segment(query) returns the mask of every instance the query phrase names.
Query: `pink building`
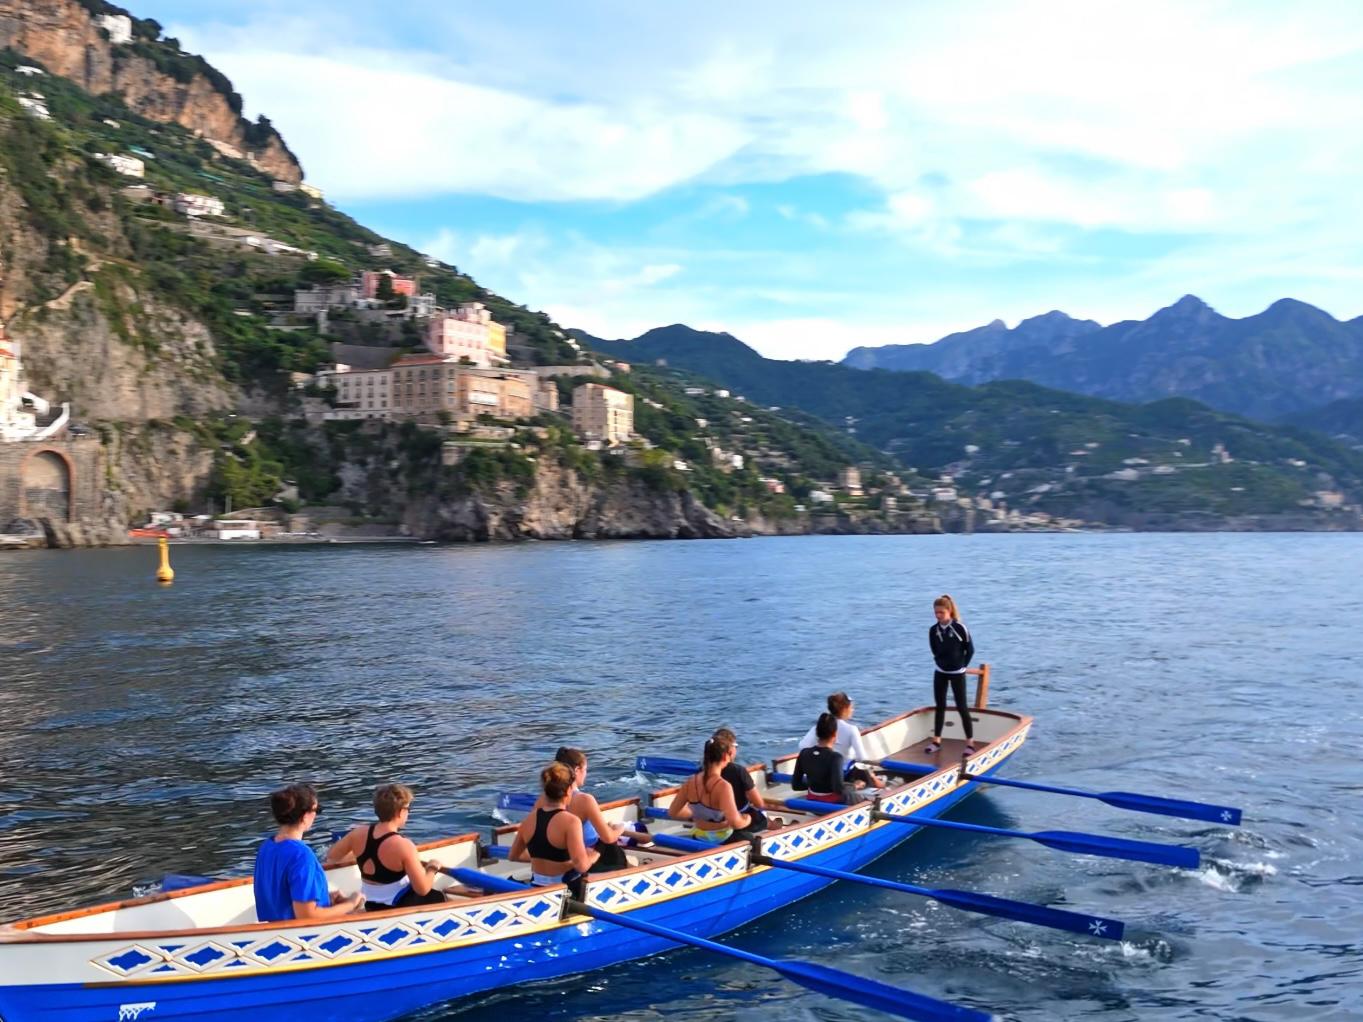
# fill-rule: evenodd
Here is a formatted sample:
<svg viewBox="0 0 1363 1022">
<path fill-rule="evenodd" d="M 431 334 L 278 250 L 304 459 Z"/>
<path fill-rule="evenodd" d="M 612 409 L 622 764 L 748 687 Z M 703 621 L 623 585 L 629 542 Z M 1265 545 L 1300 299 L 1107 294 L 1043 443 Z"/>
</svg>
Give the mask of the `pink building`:
<svg viewBox="0 0 1363 1022">
<path fill-rule="evenodd" d="M 506 361 L 503 351 L 497 345 L 505 333 L 491 318 L 490 312 L 480 303 L 463 303 L 457 310 L 434 317 L 427 328 L 427 346 L 435 354 L 459 360 L 467 358 L 472 364 L 483 367 Z"/>
<path fill-rule="evenodd" d="M 391 279 L 393 293 L 412 297 L 416 295 L 416 279 L 399 276 L 390 270 L 372 271 L 365 270 L 361 276 L 361 291 L 362 297 L 370 299 L 377 297 L 380 279 L 386 277 Z"/>
</svg>

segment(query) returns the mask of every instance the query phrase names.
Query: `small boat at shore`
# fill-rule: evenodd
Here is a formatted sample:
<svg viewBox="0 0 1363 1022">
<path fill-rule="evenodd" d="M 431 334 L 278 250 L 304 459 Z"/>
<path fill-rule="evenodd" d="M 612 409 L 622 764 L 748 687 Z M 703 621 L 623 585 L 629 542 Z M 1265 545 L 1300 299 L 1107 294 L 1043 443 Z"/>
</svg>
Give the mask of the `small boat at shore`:
<svg viewBox="0 0 1363 1022">
<path fill-rule="evenodd" d="M 955 759 L 951 742 L 934 758 L 920 752 L 932 726 L 930 707 L 901 714 L 863 731 L 869 753 L 919 775 L 890 785 L 873 801 L 850 806 L 804 804 L 778 768 L 748 767 L 781 824 L 752 841 L 700 847 L 670 834 L 681 827 L 663 818 L 674 788 L 602 805 L 610 821 L 649 826 L 658 843 L 627 850 L 628 869 L 588 876 L 580 902 L 563 886 L 523 887 L 529 867 L 505 859 L 513 827 L 497 827 L 488 838 L 464 834 L 419 846 L 422 856 L 444 867 L 436 885 L 451 894 L 444 904 L 359 914 L 328 921 L 257 922 L 250 878 L 226 880 L 131 900 L 26 919 L 0 927 L 0 1017 L 4 1022 L 225 1019 L 378 1022 L 443 1002 L 502 988 L 582 973 L 691 944 L 724 950 L 779 969 L 781 963 L 709 941 L 816 892 L 845 876 L 880 857 L 976 790 L 1022 747 L 1033 720 L 1026 715 L 978 706 L 973 711 L 978 750 Z M 807 986 L 836 993 L 837 981 L 820 987 L 822 973 L 864 984 L 887 1000 L 860 999 L 906 1018 L 983 1019 L 988 1015 L 818 966 L 791 978 Z M 359 873 L 352 864 L 328 870 L 329 885 L 345 893 L 359 889 Z M 1058 917 L 1074 914 L 1036 906 Z"/>
</svg>

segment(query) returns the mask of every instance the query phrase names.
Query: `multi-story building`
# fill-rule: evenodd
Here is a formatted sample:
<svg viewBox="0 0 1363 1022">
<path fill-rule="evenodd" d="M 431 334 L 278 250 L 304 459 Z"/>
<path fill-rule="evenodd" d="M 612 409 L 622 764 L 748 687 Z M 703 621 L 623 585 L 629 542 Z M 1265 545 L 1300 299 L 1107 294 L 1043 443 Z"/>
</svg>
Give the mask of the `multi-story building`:
<svg viewBox="0 0 1363 1022">
<path fill-rule="evenodd" d="M 177 193 L 174 199 L 174 208 L 176 212 L 192 217 L 207 216 L 222 216 L 225 212 L 225 206 L 221 199 L 211 196 L 192 193 Z"/>
<path fill-rule="evenodd" d="M 118 173 L 128 177 L 143 178 L 145 174 L 145 164 L 140 158 L 123 154 L 97 154 L 96 158 Z"/>
<path fill-rule="evenodd" d="M 354 305 L 358 295 L 355 286 L 349 282 L 343 284 L 317 285 L 307 290 L 296 290 L 294 297 L 294 312 L 312 314 L 334 308 L 346 308 Z"/>
<path fill-rule="evenodd" d="M 336 406 L 325 415 L 329 419 L 358 419 L 371 418 L 386 419 L 394 417 L 391 392 L 392 372 L 388 369 L 358 370 L 339 363 L 334 370 L 322 370 L 317 375 L 318 385 L 334 387 L 337 393 Z"/>
<path fill-rule="evenodd" d="M 360 291 L 362 297 L 372 299 L 377 297 L 381 280 L 386 277 L 391 281 L 393 295 L 405 295 L 410 298 L 416 294 L 417 290 L 416 279 L 401 276 L 390 270 L 386 269 L 378 271 L 362 271 Z"/>
<path fill-rule="evenodd" d="M 457 309 L 432 318 L 427 330 L 427 346 L 434 354 L 459 360 L 466 359 L 474 365 L 485 367 L 506 362 L 506 327 L 494 322 L 489 311 L 480 303 L 462 303 Z"/>
<path fill-rule="evenodd" d="M 590 383 L 577 386 L 573 391 L 572 419 L 574 429 L 586 439 L 599 441 L 609 446 L 627 442 L 633 436 L 633 395 L 602 384 Z"/>
<path fill-rule="evenodd" d="M 556 407 L 556 394 L 547 396 L 533 371 L 477 367 L 432 354 L 405 356 L 386 369 L 354 370 L 342 365 L 318 374 L 318 383 L 336 388 L 336 407 L 325 413 L 327 419 L 406 418 L 433 419 L 443 414 L 454 420 L 471 420 L 485 414 L 504 419 L 527 419 L 543 409 Z"/>
</svg>

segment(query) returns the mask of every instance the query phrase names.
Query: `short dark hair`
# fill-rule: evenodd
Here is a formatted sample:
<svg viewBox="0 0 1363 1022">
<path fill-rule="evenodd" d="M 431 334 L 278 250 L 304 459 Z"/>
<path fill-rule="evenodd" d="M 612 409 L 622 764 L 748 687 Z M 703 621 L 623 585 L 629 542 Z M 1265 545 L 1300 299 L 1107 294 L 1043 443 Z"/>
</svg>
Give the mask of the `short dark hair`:
<svg viewBox="0 0 1363 1022">
<path fill-rule="evenodd" d="M 413 798 L 413 792 L 403 784 L 388 784 L 376 788 L 373 802 L 376 815 L 381 822 L 389 822 L 395 819 L 402 811 L 410 806 Z"/>
<path fill-rule="evenodd" d="M 271 794 L 271 810 L 277 822 L 282 826 L 290 826 L 298 823 L 310 811 L 317 807 L 318 801 L 315 789 L 310 785 L 302 783 L 296 783 L 277 790 Z"/>
<path fill-rule="evenodd" d="M 852 702 L 851 698 L 844 692 L 839 691 L 829 695 L 827 699 L 828 712 L 836 716 L 840 716 L 844 712 L 851 706 Z"/>
</svg>

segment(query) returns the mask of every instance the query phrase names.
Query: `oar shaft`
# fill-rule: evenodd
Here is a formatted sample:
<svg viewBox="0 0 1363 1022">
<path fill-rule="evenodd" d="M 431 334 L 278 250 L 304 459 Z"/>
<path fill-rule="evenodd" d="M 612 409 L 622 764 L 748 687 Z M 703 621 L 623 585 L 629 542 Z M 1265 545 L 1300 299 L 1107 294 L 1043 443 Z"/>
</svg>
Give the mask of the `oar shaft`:
<svg viewBox="0 0 1363 1022">
<path fill-rule="evenodd" d="M 961 775 L 961 780 L 1006 787 L 1092 799 L 1126 810 L 1239 826 L 1243 812 L 1238 808 L 1207 803 L 1127 792 L 1094 792 L 1068 787 L 1021 780 L 971 774 Z M 889 759 L 880 761 L 880 766 L 889 772 L 912 775 L 934 772 L 938 767 Z"/>
<path fill-rule="evenodd" d="M 840 881 L 853 882 L 931 899 L 962 910 L 1006 918 L 1060 930 L 1117 940 L 1124 935 L 1124 923 L 1119 920 L 1082 914 L 973 892 L 930 888 L 882 878 L 757 855 L 752 860 L 758 864 Z"/>
</svg>

